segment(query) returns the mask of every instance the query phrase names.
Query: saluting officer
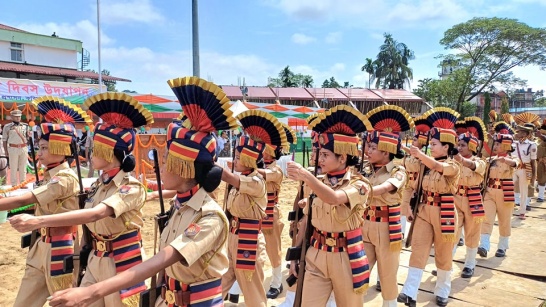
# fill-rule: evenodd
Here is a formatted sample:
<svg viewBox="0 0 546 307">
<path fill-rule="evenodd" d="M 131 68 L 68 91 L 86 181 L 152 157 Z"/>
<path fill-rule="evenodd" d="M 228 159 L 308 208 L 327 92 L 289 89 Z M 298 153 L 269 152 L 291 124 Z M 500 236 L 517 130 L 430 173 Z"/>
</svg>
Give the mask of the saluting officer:
<svg viewBox="0 0 546 307">
<path fill-rule="evenodd" d="M 27 140 L 30 132 L 28 125 L 25 123 L 21 123 L 22 112 L 19 110 L 14 110 L 10 112 L 13 122 L 4 126 L 2 137 L 3 136 L 4 147 L 9 156 L 10 174 L 10 185 L 15 186 L 25 181 L 26 177 L 26 167 L 28 156 Z M 17 178 L 17 174 L 19 174 L 19 178 Z"/>
<path fill-rule="evenodd" d="M 530 209 L 530 198 L 528 194 L 528 188 L 529 184 L 534 187 L 536 175 L 537 144 L 531 140 L 534 127 L 534 125 L 530 123 L 526 123 L 525 125 L 517 125 L 514 145 L 515 147 L 515 152 L 511 154 L 514 158 L 518 158 L 521 162 L 520 166 L 514 173 L 514 184 L 519 187 L 519 193 L 515 193 L 515 202 L 520 204 L 518 214 L 520 219 L 526 219 L 525 214 L 528 209 Z"/>
</svg>

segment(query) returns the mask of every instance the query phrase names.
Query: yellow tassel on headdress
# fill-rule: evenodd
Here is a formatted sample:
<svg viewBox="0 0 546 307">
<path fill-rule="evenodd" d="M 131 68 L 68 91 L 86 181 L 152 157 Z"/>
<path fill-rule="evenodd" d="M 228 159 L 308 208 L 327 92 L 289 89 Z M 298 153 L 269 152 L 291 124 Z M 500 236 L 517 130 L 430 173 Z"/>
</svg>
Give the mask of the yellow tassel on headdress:
<svg viewBox="0 0 546 307">
<path fill-rule="evenodd" d="M 73 278 L 73 274 L 63 274 L 65 275 L 53 276 L 51 278 L 52 286 L 54 290 L 54 291 L 58 291 L 67 289 L 72 287 Z"/>
<path fill-rule="evenodd" d="M 172 155 L 173 154 L 168 154 L 167 159 L 167 171 L 173 174 L 176 174 L 183 178 L 195 178 L 195 173 L 194 162 L 181 159 Z"/>
<path fill-rule="evenodd" d="M 60 142 L 50 141 L 49 144 L 48 149 L 49 153 L 54 155 L 71 156 L 71 151 L 70 144 L 68 144 Z"/>
<path fill-rule="evenodd" d="M 398 149 L 396 144 L 389 143 L 380 141 L 377 148 L 379 149 L 377 150 L 385 151 L 391 153 L 396 154 Z"/>
<path fill-rule="evenodd" d="M 98 142 L 95 142 L 94 146 L 93 147 L 93 155 L 97 157 L 101 158 L 107 161 L 108 162 L 112 162 L 114 158 L 114 148 Z"/>
<path fill-rule="evenodd" d="M 275 150 L 274 146 L 269 144 L 265 144 L 264 153 L 265 153 L 273 157 L 275 157 Z"/>
<path fill-rule="evenodd" d="M 454 144 L 458 144 L 457 143 L 456 139 L 454 135 L 441 132 L 440 133 L 440 142 L 445 142 L 450 143 L 456 145 Z"/>
<path fill-rule="evenodd" d="M 347 142 L 334 141 L 334 153 L 339 154 L 345 154 L 355 156 L 359 156 L 358 150 L 356 144 L 347 143 Z"/>
<path fill-rule="evenodd" d="M 240 157 L 240 161 L 243 166 L 255 169 L 257 168 L 257 164 L 255 159 L 247 155 L 241 154 Z"/>
</svg>

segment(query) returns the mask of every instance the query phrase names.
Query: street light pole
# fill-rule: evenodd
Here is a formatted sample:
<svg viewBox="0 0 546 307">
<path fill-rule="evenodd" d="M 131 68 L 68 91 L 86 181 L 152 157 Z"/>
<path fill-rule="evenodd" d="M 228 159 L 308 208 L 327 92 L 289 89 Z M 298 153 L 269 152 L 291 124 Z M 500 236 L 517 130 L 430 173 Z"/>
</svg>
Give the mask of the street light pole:
<svg viewBox="0 0 546 307">
<path fill-rule="evenodd" d="M 100 0 L 97 0 L 97 25 L 98 45 L 98 73 L 99 93 L 102 93 L 102 79 L 101 58 L 101 42 L 100 21 Z"/>
<path fill-rule="evenodd" d="M 192 0 L 192 32 L 193 54 L 193 75 L 200 78 L 200 71 L 199 48 L 199 42 L 198 19 L 198 0 Z"/>
</svg>

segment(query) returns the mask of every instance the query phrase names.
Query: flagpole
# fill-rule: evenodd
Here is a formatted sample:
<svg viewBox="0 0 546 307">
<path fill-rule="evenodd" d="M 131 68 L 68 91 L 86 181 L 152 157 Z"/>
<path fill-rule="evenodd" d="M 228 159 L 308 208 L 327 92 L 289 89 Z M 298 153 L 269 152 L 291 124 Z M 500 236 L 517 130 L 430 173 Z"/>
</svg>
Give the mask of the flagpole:
<svg viewBox="0 0 546 307">
<path fill-rule="evenodd" d="M 101 42 L 100 21 L 100 0 L 97 0 L 97 25 L 98 45 L 98 73 L 99 93 L 102 93 L 102 79 L 101 58 Z"/>
<path fill-rule="evenodd" d="M 192 27 L 193 59 L 193 75 L 200 78 L 200 70 L 199 47 L 199 42 L 198 19 L 198 0 L 192 0 Z"/>
</svg>

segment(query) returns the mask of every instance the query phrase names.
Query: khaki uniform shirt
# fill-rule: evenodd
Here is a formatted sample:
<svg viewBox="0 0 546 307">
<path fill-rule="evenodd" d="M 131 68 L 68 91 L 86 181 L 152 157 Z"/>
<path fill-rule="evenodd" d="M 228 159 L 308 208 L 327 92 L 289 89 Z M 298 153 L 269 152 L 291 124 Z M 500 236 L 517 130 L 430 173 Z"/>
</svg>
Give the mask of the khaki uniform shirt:
<svg viewBox="0 0 546 307">
<path fill-rule="evenodd" d="M 404 160 L 404 166 L 407 173 L 419 173 L 421 164 L 420 160 L 410 155 L 411 156 L 406 156 Z M 408 178 L 407 182 L 410 188 L 414 190 L 417 188 L 417 187 L 418 180 L 411 180 L 411 182 Z"/>
<path fill-rule="evenodd" d="M 79 189 L 78 179 L 73 170 L 69 168 L 68 163 L 65 162 L 44 173 L 44 179 L 42 185 L 31 191 L 37 199 L 38 205 L 35 210 L 35 215 L 38 216 L 48 215 L 66 212 L 79 209 L 79 205 L 77 196 Z"/>
<path fill-rule="evenodd" d="M 441 163 L 443 163 L 443 172 L 441 173 L 435 170 L 429 170 L 425 172 L 423 179 L 422 186 L 424 190 L 435 193 L 444 194 L 455 194 L 457 190 L 457 186 L 460 175 L 460 164 L 452 159 L 447 159 Z"/>
<path fill-rule="evenodd" d="M 544 163 L 546 163 L 546 141 L 540 140 L 537 147 L 537 161 L 541 161 Z"/>
<path fill-rule="evenodd" d="M 510 156 L 520 159 L 522 163 L 528 164 L 533 160 L 537 160 L 537 144 L 533 141 L 526 139 L 523 141 L 514 141 L 513 148 L 516 150 L 510 154 L 512 155 Z M 518 153 L 519 150 L 519 155 Z"/>
<path fill-rule="evenodd" d="M 508 157 L 516 162 L 516 166 L 513 167 L 506 163 L 496 161 L 497 158 L 499 158 L 498 156 L 494 156 L 488 159 L 488 163 L 490 164 L 489 175 L 489 179 L 513 179 L 513 174 L 515 170 L 520 165 L 520 161 L 518 158 Z"/>
<path fill-rule="evenodd" d="M 141 228 L 143 224 L 141 209 L 146 199 L 146 191 L 139 181 L 124 171 L 120 170 L 112 180 L 108 184 L 104 185 L 99 177 L 98 184 L 96 193 L 92 196 L 89 196 L 86 203 L 85 208 L 92 208 L 102 203 L 110 207 L 114 210 L 114 216 L 107 217 L 85 225 L 94 233 L 101 235 L 114 235 Z"/>
<path fill-rule="evenodd" d="M 396 189 L 390 192 L 384 193 L 381 195 L 374 195 L 371 201 L 370 206 L 391 206 L 400 204 L 401 200 L 401 194 L 402 190 L 406 183 L 407 178 L 406 173 L 404 168 L 400 166 L 396 167 L 392 161 L 386 165 L 382 167 L 371 175 L 369 179 L 372 186 L 377 186 L 385 182 L 392 184 Z"/>
<path fill-rule="evenodd" d="M 475 156 L 473 156 L 469 159 L 475 162 L 475 170 L 471 170 L 469 167 L 461 166 L 461 173 L 458 184 L 462 186 L 476 186 L 480 185 L 483 181 L 486 168 L 486 162 L 480 158 Z"/>
<path fill-rule="evenodd" d="M 240 175 L 240 184 L 239 189 L 231 188 L 228 195 L 227 202 L 227 208 L 232 215 L 236 217 L 250 219 L 261 219 L 266 216 L 265 209 L 267 205 L 266 188 L 265 181 L 261 175 L 260 176 L 256 170 L 247 176 Z"/>
<path fill-rule="evenodd" d="M 27 144 L 27 140 L 29 133 L 29 129 L 27 124 L 23 123 L 15 124 L 13 122 L 4 126 L 2 133 L 3 142 L 7 142 L 9 149 L 9 144 L 19 145 L 22 144 Z M 22 138 L 18 135 L 21 134 Z"/>
<path fill-rule="evenodd" d="M 266 188 L 268 193 L 275 192 L 279 192 L 280 190 L 283 178 L 283 173 L 281 168 L 277 165 L 276 161 L 273 161 L 265 170 L 265 174 Z"/>
<path fill-rule="evenodd" d="M 341 190 L 345 192 L 349 200 L 348 204 L 332 204 L 326 203 L 318 197 L 314 198 L 312 205 L 312 225 L 319 230 L 329 232 L 343 232 L 353 230 L 361 227 L 364 220 L 363 215 L 371 188 L 371 186 L 362 175 L 358 174 L 353 168 L 349 168 L 344 177 L 332 186 L 326 175 L 321 181 L 334 190 Z M 309 206 L 304 209 L 304 213 L 307 214 Z"/>
<path fill-rule="evenodd" d="M 186 284 L 190 284 L 216 278 L 221 278 L 227 271 L 229 263 L 227 253 L 228 222 L 221 207 L 210 197 L 204 189 L 199 189 L 195 195 L 179 209 L 173 212 L 168 224 L 162 233 L 160 246 L 161 250 L 168 245 L 174 248 L 185 259 L 166 268 L 166 274 Z"/>
</svg>

